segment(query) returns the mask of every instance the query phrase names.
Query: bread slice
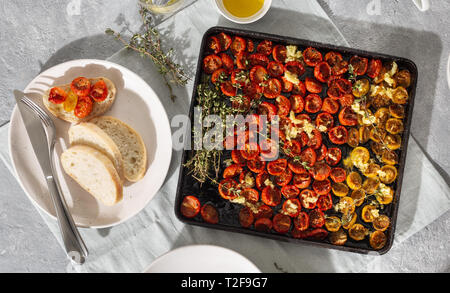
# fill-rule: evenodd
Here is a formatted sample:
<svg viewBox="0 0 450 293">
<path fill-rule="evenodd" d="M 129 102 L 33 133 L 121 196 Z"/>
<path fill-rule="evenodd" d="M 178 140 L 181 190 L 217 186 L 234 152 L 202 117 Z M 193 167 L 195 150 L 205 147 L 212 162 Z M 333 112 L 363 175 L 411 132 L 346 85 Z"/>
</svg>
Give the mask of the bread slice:
<svg viewBox="0 0 450 293">
<path fill-rule="evenodd" d="M 101 202 L 107 206 L 111 206 L 123 199 L 123 187 L 119 176 L 113 164 L 109 158 L 101 152 L 88 146 L 82 145 L 74 145 L 61 154 L 61 161 L 64 171 L 82 186 L 84 189 Z"/>
<path fill-rule="evenodd" d="M 106 133 L 100 128 L 96 125 L 92 123 L 86 122 L 81 123 L 72 125 L 69 129 L 68 133 L 69 135 L 69 140 L 71 145 L 86 145 L 96 149 L 100 151 L 108 157 L 113 163 L 120 177 L 123 178 L 123 161 L 122 156 L 117 146 L 107 133 Z"/>
<path fill-rule="evenodd" d="M 43 97 L 43 103 L 48 110 L 54 115 L 59 118 L 68 122 L 77 123 L 88 120 L 94 117 L 100 116 L 110 109 L 115 100 L 116 96 L 116 88 L 113 82 L 107 78 L 103 77 L 97 78 L 88 78 L 92 85 L 93 84 L 102 79 L 105 81 L 108 90 L 108 94 L 105 100 L 101 102 L 93 102 L 93 106 L 92 110 L 90 114 L 83 118 L 79 118 L 75 116 L 73 111 L 67 113 L 64 109 L 63 103 L 61 104 L 54 104 L 48 100 L 50 89 L 46 91 Z M 69 92 L 70 88 L 70 84 L 66 84 L 58 86 L 67 92 Z"/>
<path fill-rule="evenodd" d="M 117 118 L 106 116 L 101 116 L 88 121 L 93 123 L 99 127 L 108 134 L 118 147 L 123 158 L 124 174 L 125 178 L 130 181 L 133 182 L 139 181 L 145 174 L 147 166 L 147 152 L 142 137 L 131 127 Z"/>
</svg>

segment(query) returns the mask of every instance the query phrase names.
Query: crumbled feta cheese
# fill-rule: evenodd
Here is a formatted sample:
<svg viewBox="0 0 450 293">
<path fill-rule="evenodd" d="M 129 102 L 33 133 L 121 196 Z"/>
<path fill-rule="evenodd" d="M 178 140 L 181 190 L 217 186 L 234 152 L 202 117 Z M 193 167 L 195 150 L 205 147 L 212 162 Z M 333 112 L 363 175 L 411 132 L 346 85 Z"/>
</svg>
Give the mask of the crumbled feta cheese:
<svg viewBox="0 0 450 293">
<path fill-rule="evenodd" d="M 379 210 L 377 209 L 371 209 L 370 211 L 373 217 L 375 218 L 379 217 Z"/>
<path fill-rule="evenodd" d="M 321 132 L 325 132 L 329 129 L 327 127 L 323 125 L 319 125 L 318 130 Z"/>
<path fill-rule="evenodd" d="M 293 73 L 289 71 L 285 71 L 284 78 L 285 76 L 285 79 L 294 84 L 298 84 L 299 82 L 299 80 L 297 74 Z"/>
<path fill-rule="evenodd" d="M 297 46 L 292 45 L 288 45 L 287 47 L 286 45 L 286 58 L 285 62 L 293 61 L 297 61 L 301 59 L 302 55 L 302 53 L 301 51 L 297 51 Z"/>
<path fill-rule="evenodd" d="M 275 187 L 271 180 L 269 178 L 265 180 L 264 183 L 266 186 L 269 186 L 273 188 Z"/>
</svg>

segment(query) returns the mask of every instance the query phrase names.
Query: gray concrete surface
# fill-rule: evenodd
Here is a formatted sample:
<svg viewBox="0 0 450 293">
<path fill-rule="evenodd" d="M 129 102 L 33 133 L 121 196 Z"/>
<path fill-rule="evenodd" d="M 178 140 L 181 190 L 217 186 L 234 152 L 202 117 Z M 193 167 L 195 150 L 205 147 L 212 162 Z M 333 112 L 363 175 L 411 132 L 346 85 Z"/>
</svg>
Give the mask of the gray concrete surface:
<svg viewBox="0 0 450 293">
<path fill-rule="evenodd" d="M 443 176 L 449 183 L 450 159 L 448 148 L 450 141 L 450 133 L 447 121 L 449 90 L 445 81 L 444 67 L 450 50 L 449 29 L 450 1 L 433 1 L 431 11 L 420 13 L 409 0 L 395 1 L 381 0 L 381 15 L 367 15 L 366 10 L 367 0 L 319 0 L 322 5 L 352 46 L 369 50 L 394 54 L 414 59 L 418 64 L 421 76 L 416 104 L 412 132 Z M 24 88 L 29 81 L 42 70 L 67 60 L 81 58 L 106 58 L 121 48 L 119 44 L 103 34 L 105 27 L 119 28 L 126 24 L 133 30 L 139 27 L 136 0 L 106 1 L 69 0 L 65 1 L 49 0 L 34 0 L 14 1 L 0 0 L 0 125 L 9 119 L 13 103 L 10 95 L 12 88 Z M 0 189 L 0 272 L 62 272 L 66 270 L 67 262 L 63 252 L 35 209 L 2 163 L 0 163 L 0 174 L 7 174 L 0 178 L 0 186 L 15 186 L 9 190 Z M 450 211 L 432 224 L 389 252 L 392 256 L 391 263 L 382 266 L 393 272 L 450 272 Z M 367 270 L 377 270 L 376 262 Z M 79 12 L 76 8 L 77 3 L 81 4 Z"/>
</svg>

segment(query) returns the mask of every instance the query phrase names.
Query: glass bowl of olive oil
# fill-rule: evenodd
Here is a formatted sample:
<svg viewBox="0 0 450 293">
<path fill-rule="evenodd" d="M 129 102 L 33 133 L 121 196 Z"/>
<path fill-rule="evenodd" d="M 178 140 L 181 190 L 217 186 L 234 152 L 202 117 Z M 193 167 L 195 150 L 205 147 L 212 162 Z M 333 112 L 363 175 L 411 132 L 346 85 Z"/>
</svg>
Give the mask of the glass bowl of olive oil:
<svg viewBox="0 0 450 293">
<path fill-rule="evenodd" d="M 215 0 L 215 3 L 220 13 L 226 18 L 236 23 L 244 24 L 251 23 L 256 21 L 265 15 L 269 9 L 271 5 L 272 0 Z"/>
</svg>

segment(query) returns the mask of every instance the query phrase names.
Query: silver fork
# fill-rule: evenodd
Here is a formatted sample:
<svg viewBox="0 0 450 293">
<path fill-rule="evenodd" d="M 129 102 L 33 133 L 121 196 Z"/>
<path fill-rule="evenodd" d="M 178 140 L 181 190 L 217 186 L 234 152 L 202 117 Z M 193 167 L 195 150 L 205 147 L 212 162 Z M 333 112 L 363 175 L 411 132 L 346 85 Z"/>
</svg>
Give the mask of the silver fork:
<svg viewBox="0 0 450 293">
<path fill-rule="evenodd" d="M 47 185 L 55 208 L 59 226 L 64 244 L 67 254 L 73 262 L 80 264 L 84 263 L 88 253 L 87 247 L 82 239 L 69 211 L 60 186 L 58 179 L 54 174 L 56 174 L 55 164 L 53 154 L 56 140 L 55 137 L 56 130 L 52 119 L 35 103 L 27 97 L 23 96 L 21 101 L 39 117 L 43 124 L 47 139 L 51 170 L 51 174 L 46 174 Z"/>
</svg>

